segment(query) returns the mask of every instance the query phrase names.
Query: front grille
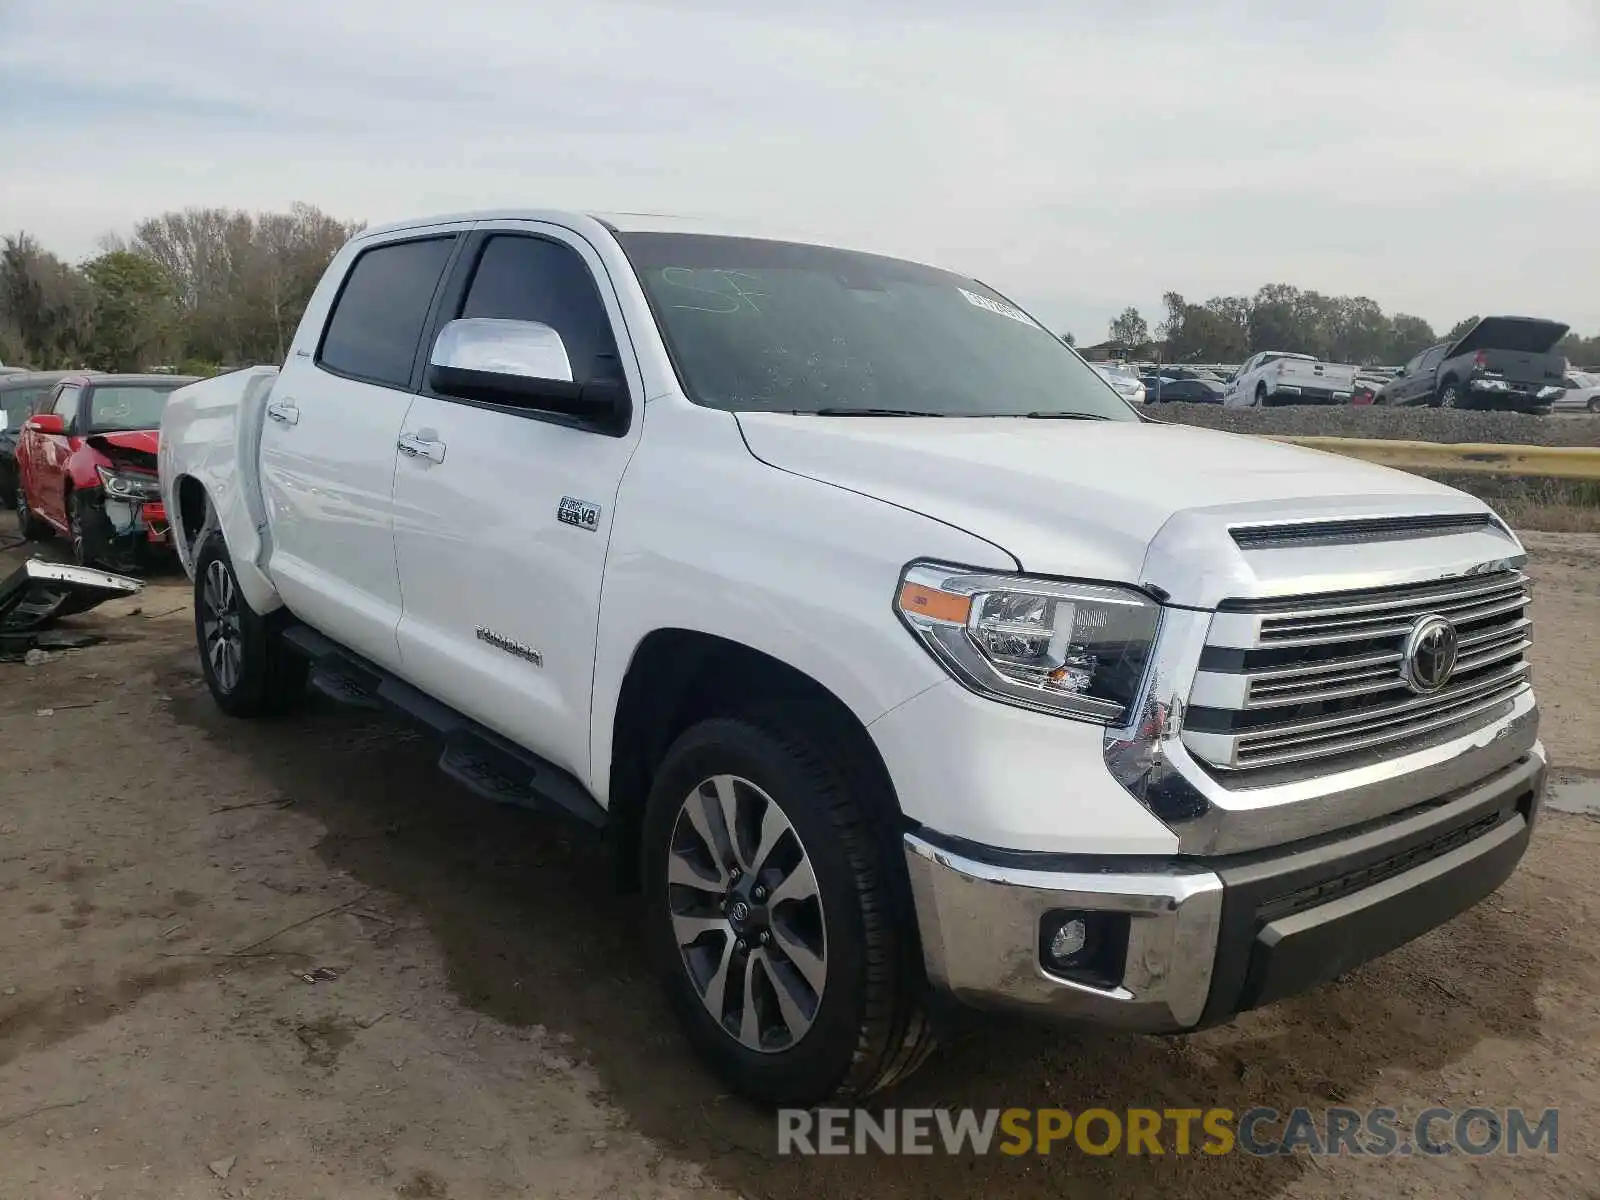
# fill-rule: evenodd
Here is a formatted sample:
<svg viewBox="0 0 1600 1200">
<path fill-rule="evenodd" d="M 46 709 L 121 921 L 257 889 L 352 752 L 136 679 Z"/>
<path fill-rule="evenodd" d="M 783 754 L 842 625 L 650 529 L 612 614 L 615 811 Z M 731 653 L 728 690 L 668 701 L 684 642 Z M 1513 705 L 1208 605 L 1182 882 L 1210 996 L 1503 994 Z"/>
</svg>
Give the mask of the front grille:
<svg viewBox="0 0 1600 1200">
<path fill-rule="evenodd" d="M 1529 647 L 1528 580 L 1520 571 L 1503 570 L 1436 583 L 1262 602 L 1229 602 L 1214 615 L 1184 725 L 1185 744 L 1213 767 L 1231 771 L 1277 767 L 1399 748 L 1404 743 L 1477 725 L 1529 686 L 1526 653 Z M 1459 649 L 1455 667 L 1443 689 L 1418 695 L 1403 680 L 1401 659 L 1405 640 L 1418 619 L 1434 615 L 1447 617 L 1457 628 Z"/>
</svg>

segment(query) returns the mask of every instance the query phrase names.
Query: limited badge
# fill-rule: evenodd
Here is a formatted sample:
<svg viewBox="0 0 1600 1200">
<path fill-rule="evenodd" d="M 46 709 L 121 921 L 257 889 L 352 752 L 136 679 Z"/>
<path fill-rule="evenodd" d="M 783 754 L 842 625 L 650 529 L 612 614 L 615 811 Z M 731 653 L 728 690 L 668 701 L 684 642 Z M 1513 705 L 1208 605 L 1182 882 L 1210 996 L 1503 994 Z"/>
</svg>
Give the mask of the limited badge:
<svg viewBox="0 0 1600 1200">
<path fill-rule="evenodd" d="M 598 528 L 601 510 L 599 505 L 564 495 L 558 506 L 558 518 L 560 522 L 593 532 Z"/>
</svg>

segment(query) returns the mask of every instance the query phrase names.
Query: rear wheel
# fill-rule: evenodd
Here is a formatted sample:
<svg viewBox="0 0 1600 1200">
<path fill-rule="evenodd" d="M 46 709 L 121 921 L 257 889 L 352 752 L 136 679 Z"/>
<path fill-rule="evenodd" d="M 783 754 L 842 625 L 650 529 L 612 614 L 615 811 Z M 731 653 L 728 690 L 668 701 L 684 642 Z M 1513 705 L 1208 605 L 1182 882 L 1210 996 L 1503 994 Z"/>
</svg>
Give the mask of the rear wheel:
<svg viewBox="0 0 1600 1200">
<path fill-rule="evenodd" d="M 1589 400 L 1587 407 L 1589 412 L 1593 414 L 1600 414 L 1600 395 L 1597 395 Z"/>
<path fill-rule="evenodd" d="M 250 717 L 276 714 L 289 710 L 304 694 L 309 664 L 284 643 L 282 635 L 283 612 L 263 616 L 252 610 L 242 594 L 221 532 L 211 532 L 196 557 L 194 603 L 196 636 L 205 680 L 218 706 L 231 716 Z"/>
<path fill-rule="evenodd" d="M 1447 381 L 1440 389 L 1437 400 L 1437 407 L 1449 409 L 1458 409 L 1462 407 L 1462 395 L 1460 385 L 1455 381 Z"/>
<path fill-rule="evenodd" d="M 1267 407 L 1267 391 L 1265 383 L 1258 383 L 1254 395 L 1254 407 Z"/>
<path fill-rule="evenodd" d="M 648 941 L 685 1035 L 731 1089 L 766 1105 L 802 1105 L 861 1097 L 895 1082 L 920 1064 L 935 1043 L 922 1003 L 926 986 L 915 966 L 915 942 L 896 918 L 886 856 L 866 816 L 869 802 L 809 738 L 764 719 L 714 718 L 690 728 L 669 749 L 648 797 L 641 843 Z"/>
</svg>

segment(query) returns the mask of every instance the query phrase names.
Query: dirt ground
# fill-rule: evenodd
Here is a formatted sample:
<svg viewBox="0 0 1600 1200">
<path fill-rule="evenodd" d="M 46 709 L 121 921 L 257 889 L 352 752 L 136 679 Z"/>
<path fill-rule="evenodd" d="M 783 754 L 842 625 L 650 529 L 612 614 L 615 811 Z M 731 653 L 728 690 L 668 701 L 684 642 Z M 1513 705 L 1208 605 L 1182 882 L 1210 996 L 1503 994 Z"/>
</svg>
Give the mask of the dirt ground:
<svg viewBox="0 0 1600 1200">
<path fill-rule="evenodd" d="M 1517 1159 L 1095 1158 L 1073 1151 L 1044 1158 L 779 1158 L 772 1119 L 722 1095 L 689 1057 L 642 965 L 634 902 L 614 896 L 599 845 L 546 819 L 473 801 L 434 770 L 430 745 L 376 715 L 319 705 L 284 723 L 232 723 L 215 711 L 197 674 L 185 581 L 171 574 L 75 623 L 109 640 L 38 665 L 0 664 L 0 1200 L 59 1198 L 673 1197 L 693 1194 L 804 1200 L 1186 1194 L 1195 1197 L 1600 1197 L 1600 1144 L 1591 1121 L 1600 1097 L 1600 820 L 1551 812 L 1522 867 L 1501 892 L 1448 926 L 1335 984 L 1190 1039 L 1158 1039 L 991 1024 L 948 1047 L 886 1103 L 907 1106 L 1395 1107 L 1413 1116 L 1428 1106 L 1561 1106 L 1560 1154 Z M 1600 537 L 1533 536 L 1538 669 L 1549 749 L 1568 776 L 1600 776 Z"/>
</svg>

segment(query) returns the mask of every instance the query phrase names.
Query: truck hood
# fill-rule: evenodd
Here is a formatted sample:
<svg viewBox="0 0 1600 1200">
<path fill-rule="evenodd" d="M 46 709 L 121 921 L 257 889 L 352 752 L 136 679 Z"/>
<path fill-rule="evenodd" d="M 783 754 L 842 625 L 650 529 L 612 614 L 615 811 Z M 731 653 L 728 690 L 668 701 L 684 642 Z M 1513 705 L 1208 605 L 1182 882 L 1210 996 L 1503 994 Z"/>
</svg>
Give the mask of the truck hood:
<svg viewBox="0 0 1600 1200">
<path fill-rule="evenodd" d="M 1344 457 L 1262 439 L 1158 422 L 1103 422 L 984 418 L 841 418 L 746 412 L 737 418 L 754 456 L 775 467 L 890 502 L 969 531 L 1009 552 L 1024 571 L 1055 575 L 1149 584 L 1179 603 L 1211 604 L 1196 588 L 1202 578 L 1250 591 L 1251 564 L 1229 535 L 1229 527 L 1305 520 L 1485 513 L 1479 501 L 1426 479 Z M 1174 529 L 1155 553 L 1151 548 L 1170 521 Z M 1201 514 L 1202 519 L 1172 522 L 1179 513 Z"/>
<path fill-rule="evenodd" d="M 1445 358 L 1449 359 L 1481 349 L 1495 349 L 1534 354 L 1549 353 L 1569 330 L 1570 326 L 1552 320 L 1511 316 L 1493 316 L 1480 319 L 1446 353 Z"/>
<path fill-rule="evenodd" d="M 115 463 L 149 471 L 156 471 L 160 434 L 156 431 L 120 431 L 89 435 L 85 440 L 88 445 Z"/>
</svg>

